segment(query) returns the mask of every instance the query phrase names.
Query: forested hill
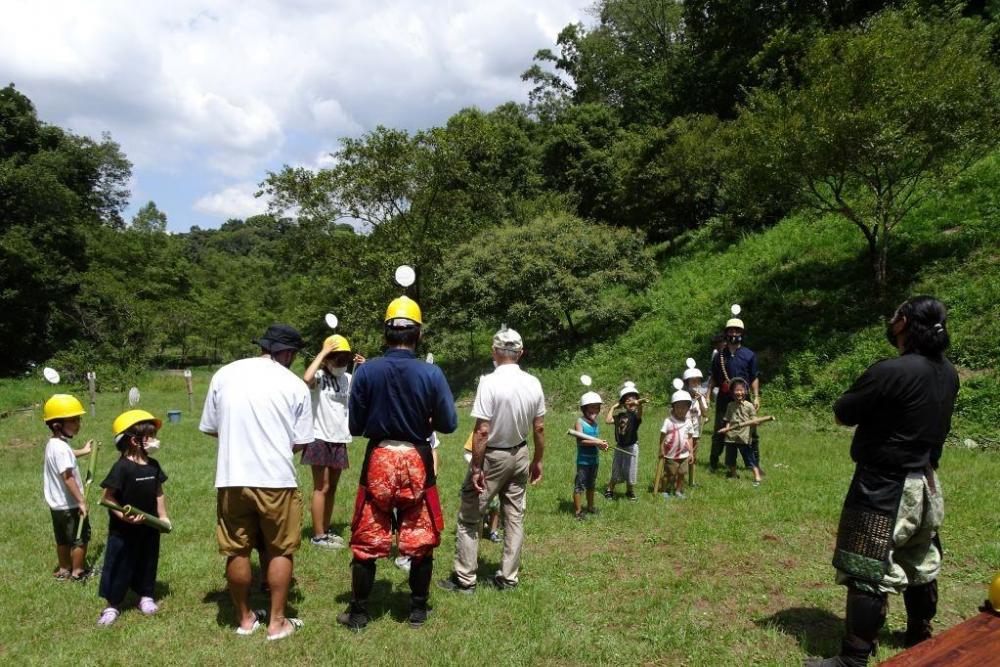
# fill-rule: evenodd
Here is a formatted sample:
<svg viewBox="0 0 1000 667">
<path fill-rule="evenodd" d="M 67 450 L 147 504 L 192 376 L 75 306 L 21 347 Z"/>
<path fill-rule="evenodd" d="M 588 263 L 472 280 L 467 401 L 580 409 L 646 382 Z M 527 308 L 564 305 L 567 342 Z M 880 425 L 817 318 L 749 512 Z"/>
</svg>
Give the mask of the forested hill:
<svg viewBox="0 0 1000 667">
<path fill-rule="evenodd" d="M 524 333 L 531 366 L 545 376 L 557 402 L 571 402 L 579 372 L 590 372 L 606 392 L 626 377 L 662 394 L 685 356 L 707 359 L 707 341 L 735 301 L 745 308 L 749 345 L 760 349 L 768 399 L 786 405 L 823 405 L 868 361 L 886 352 L 879 322 L 913 291 L 936 292 L 952 309 L 956 353 L 965 381 L 960 407 L 964 418 L 995 424 L 996 352 L 996 149 L 1000 134 L 999 18 L 986 3 L 949 0 L 743 3 L 729 0 L 600 0 L 591 25 L 566 25 L 555 50 L 523 55 L 531 95 L 490 110 L 460 109 L 442 125 L 415 132 L 379 127 L 342 141 L 327 169 L 284 168 L 259 175 L 269 214 L 178 234 L 152 200 L 125 220 L 131 164 L 111 135 L 94 140 L 47 123 L 13 82 L 0 93 L 0 376 L 17 376 L 50 362 L 72 383 L 96 369 L 102 389 L 124 386 L 148 368 L 217 364 L 253 352 L 249 340 L 274 320 L 303 329 L 314 353 L 327 332 L 322 315 L 332 311 L 357 349 L 377 351 L 381 309 L 399 290 L 390 279 L 397 264 L 412 264 L 418 280 L 409 290 L 427 313 L 425 345 L 446 368 L 458 391 L 467 391 L 482 370 L 490 334 L 504 321 Z"/>
</svg>

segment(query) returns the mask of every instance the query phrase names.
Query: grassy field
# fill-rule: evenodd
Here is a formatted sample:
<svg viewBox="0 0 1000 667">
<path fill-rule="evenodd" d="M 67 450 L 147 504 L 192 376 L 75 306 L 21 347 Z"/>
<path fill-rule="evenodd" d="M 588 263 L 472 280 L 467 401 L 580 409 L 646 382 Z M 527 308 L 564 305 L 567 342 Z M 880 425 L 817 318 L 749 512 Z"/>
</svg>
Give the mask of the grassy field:
<svg viewBox="0 0 1000 667">
<path fill-rule="evenodd" d="M 627 664 L 716 665 L 744 664 L 795 665 L 808 653 L 832 654 L 839 645 L 844 594 L 829 565 L 839 507 L 850 478 L 849 431 L 833 427 L 827 418 L 789 411 L 762 433 L 765 484 L 752 489 L 747 472 L 737 482 L 704 473 L 688 499 L 668 502 L 648 492 L 654 461 L 650 452 L 666 408 L 652 405 L 641 430 L 640 502 L 598 500 L 600 514 L 581 524 L 571 518 L 574 443 L 562 434 L 576 416 L 567 410 L 550 412 L 544 480 L 529 491 L 521 587 L 511 593 L 480 589 L 472 598 L 433 591 L 431 621 L 419 632 L 403 624 L 409 601 L 404 573 L 380 561 L 373 605 L 376 620 L 361 634 L 348 633 L 334 622 L 349 597 L 348 551 L 327 552 L 304 546 L 298 556 L 291 609 L 307 623 L 299 635 L 271 645 L 261 636 L 237 638 L 213 533 L 215 442 L 197 433 L 197 415 L 189 413 L 182 377 L 158 375 L 144 382 L 141 406 L 163 416 L 168 409 L 183 409 L 182 423 L 164 426 L 159 459 L 170 477 L 165 490 L 175 531 L 163 540 L 159 578 L 161 614 L 147 619 L 130 606 L 115 626 L 101 630 L 94 625 L 101 606 L 96 581 L 80 584 L 52 580 L 55 557 L 49 517 L 41 493 L 41 461 L 46 432 L 37 410 L 0 420 L 0 444 L 5 460 L 4 483 L 0 492 L 0 522 L 6 533 L 0 545 L 1 660 L 7 664 L 209 664 L 400 664 Z M 996 494 L 1000 455 L 949 446 L 940 472 L 948 506 L 943 540 L 946 553 L 938 628 L 948 627 L 974 614 L 1000 561 Z M 457 434 L 443 437 L 440 483 L 447 525 L 436 563 L 436 579 L 449 573 L 459 488 L 465 468 L 460 445 L 471 425 L 465 416 Z M 97 418 L 86 419 L 80 438 L 102 438 L 106 446 L 101 469 L 111 466 L 109 424 L 123 403 L 120 395 L 100 395 Z M 355 444 L 335 510 L 335 523 L 343 530 L 357 477 L 361 444 Z M 50 390 L 37 382 L 1 386 L 0 407 L 44 397 Z M 905 617 L 900 599 L 893 599 L 880 657 L 897 652 Z M 97 513 L 90 558 L 100 565 L 108 519 Z M 491 574 L 499 561 L 500 546 L 482 542 L 480 574 Z M 604 484 L 611 468 L 606 458 L 598 479 Z M 302 489 L 309 493 L 307 469 L 301 469 Z"/>
</svg>

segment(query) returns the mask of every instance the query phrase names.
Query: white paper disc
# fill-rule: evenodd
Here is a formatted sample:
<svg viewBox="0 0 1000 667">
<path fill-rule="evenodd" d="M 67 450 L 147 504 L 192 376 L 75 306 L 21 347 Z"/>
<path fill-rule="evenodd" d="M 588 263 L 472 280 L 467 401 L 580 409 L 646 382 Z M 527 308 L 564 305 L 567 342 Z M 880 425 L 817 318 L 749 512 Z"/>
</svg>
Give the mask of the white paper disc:
<svg viewBox="0 0 1000 667">
<path fill-rule="evenodd" d="M 410 287 L 415 281 L 415 272 L 413 268 L 407 265 L 400 265 L 395 272 L 395 280 L 401 287 Z"/>
<path fill-rule="evenodd" d="M 691 358 L 687 358 L 686 363 L 687 368 L 692 369 L 696 367 L 696 363 L 695 359 Z"/>
<path fill-rule="evenodd" d="M 591 386 L 592 382 L 592 378 L 588 375 L 585 374 L 580 376 L 580 382 L 585 386 Z"/>
<path fill-rule="evenodd" d="M 331 329 L 335 329 L 338 325 L 339 321 L 335 314 L 330 313 L 325 314 L 325 322 L 327 326 Z"/>
<path fill-rule="evenodd" d="M 683 388 L 684 384 L 682 380 L 677 378 L 676 377 L 673 381 L 673 386 L 676 390 L 680 390 Z"/>
<path fill-rule="evenodd" d="M 128 392 L 128 400 L 130 407 L 133 407 L 139 403 L 140 397 L 140 393 L 137 387 L 131 387 Z"/>
<path fill-rule="evenodd" d="M 42 372 L 45 380 L 52 384 L 58 384 L 60 381 L 60 374 L 54 369 L 50 367 L 45 367 Z"/>
<path fill-rule="evenodd" d="M 738 316 L 741 312 L 741 306 L 738 304 L 733 304 L 731 307 L 731 311 L 734 316 Z"/>
</svg>

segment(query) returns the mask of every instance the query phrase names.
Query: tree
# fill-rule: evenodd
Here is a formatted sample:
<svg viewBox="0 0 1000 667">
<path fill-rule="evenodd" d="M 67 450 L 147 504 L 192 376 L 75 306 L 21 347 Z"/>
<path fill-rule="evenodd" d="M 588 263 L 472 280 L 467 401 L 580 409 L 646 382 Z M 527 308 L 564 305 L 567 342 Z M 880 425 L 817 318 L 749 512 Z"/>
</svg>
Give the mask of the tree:
<svg viewBox="0 0 1000 667">
<path fill-rule="evenodd" d="M 588 222 L 567 214 L 547 214 L 524 225 L 508 225 L 486 231 L 455 248 L 445 262 L 449 268 L 441 288 L 443 299 L 450 303 L 445 316 L 455 327 L 496 326 L 505 321 L 538 344 L 566 334 L 578 338 L 614 330 L 635 316 L 627 295 L 642 288 L 652 278 L 653 264 L 644 247 L 644 237 L 639 233 Z"/>
<path fill-rule="evenodd" d="M 130 226 L 133 230 L 148 234 L 157 233 L 165 233 L 167 224 L 167 217 L 165 213 L 161 212 L 153 201 L 149 201 L 137 211 L 131 222 Z"/>
<path fill-rule="evenodd" d="M 31 362 L 45 361 L 55 350 L 63 348 L 77 335 L 70 316 L 73 302 L 79 290 L 80 276 L 88 267 L 86 240 L 88 229 L 121 227 L 121 212 L 127 200 L 130 166 L 117 145 L 106 134 L 100 142 L 77 136 L 39 120 L 31 101 L 10 85 L 0 90 L 0 287 L 0 375 L 23 370 Z"/>
<path fill-rule="evenodd" d="M 744 166 L 734 175 L 748 190 L 757 186 L 752 176 L 764 174 L 795 184 L 799 202 L 818 212 L 842 217 L 856 226 L 865 238 L 875 283 L 881 294 L 887 283 L 890 239 L 912 209 L 936 188 L 942 187 L 995 146 L 1000 138 L 1000 78 L 989 58 L 989 36 L 978 19 L 921 17 L 908 12 L 886 12 L 862 27 L 836 32 L 816 39 L 801 64 L 802 87 L 786 85 L 776 92 L 756 90 L 739 120 L 735 144 L 740 152 L 735 162 Z"/>
</svg>

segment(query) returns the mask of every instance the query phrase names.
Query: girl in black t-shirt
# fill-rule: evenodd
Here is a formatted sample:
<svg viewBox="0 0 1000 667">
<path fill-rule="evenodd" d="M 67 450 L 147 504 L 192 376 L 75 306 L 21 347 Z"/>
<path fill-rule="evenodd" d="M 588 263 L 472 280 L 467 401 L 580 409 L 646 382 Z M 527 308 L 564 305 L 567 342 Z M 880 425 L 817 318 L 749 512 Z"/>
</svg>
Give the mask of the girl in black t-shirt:
<svg viewBox="0 0 1000 667">
<path fill-rule="evenodd" d="M 110 625 L 116 621 L 121 612 L 121 606 L 129 587 L 139 595 L 139 610 L 146 615 L 155 614 L 158 610 L 154 596 L 159 554 L 160 532 L 145 524 L 142 516 L 128 516 L 117 510 L 109 509 L 109 529 L 99 593 L 108 602 L 98 621 L 98 625 Z M 163 423 L 144 410 L 130 410 L 116 418 L 113 428 L 116 446 L 121 454 L 102 483 L 103 498 L 121 506 L 129 505 L 168 522 L 162 484 L 168 479 L 158 462 L 149 456 L 149 452 L 158 448 L 157 431 Z"/>
</svg>

